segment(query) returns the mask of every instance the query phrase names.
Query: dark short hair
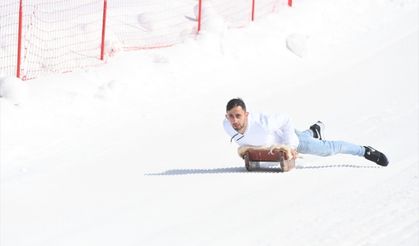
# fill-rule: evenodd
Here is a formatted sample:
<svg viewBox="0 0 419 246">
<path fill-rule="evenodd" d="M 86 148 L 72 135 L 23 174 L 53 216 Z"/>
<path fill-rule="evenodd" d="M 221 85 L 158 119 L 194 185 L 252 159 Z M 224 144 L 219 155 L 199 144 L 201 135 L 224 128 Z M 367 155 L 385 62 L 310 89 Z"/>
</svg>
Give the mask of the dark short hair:
<svg viewBox="0 0 419 246">
<path fill-rule="evenodd" d="M 226 108 L 226 112 L 234 108 L 235 107 L 240 106 L 245 112 L 246 110 L 246 106 L 244 102 L 241 98 L 233 98 L 235 99 L 231 99 L 227 104 Z"/>
</svg>

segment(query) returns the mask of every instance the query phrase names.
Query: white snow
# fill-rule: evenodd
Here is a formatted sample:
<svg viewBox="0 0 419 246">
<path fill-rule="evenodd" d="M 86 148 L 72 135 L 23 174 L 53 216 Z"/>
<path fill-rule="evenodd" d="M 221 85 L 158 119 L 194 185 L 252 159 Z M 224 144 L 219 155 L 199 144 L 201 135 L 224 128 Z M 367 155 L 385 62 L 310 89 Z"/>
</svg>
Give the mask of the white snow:
<svg viewBox="0 0 419 246">
<path fill-rule="evenodd" d="M 107 64 L 84 72 L 61 74 L 23 82 L 6 76 L 0 77 L 0 160 L 1 164 L 0 241 L 1 246 L 188 245 L 419 245 L 419 140 L 418 3 L 414 0 L 319 0 L 315 1 L 295 0 L 292 8 L 281 8 L 275 13 L 240 29 L 227 29 L 217 18 L 217 25 L 204 26 L 200 36 L 169 48 L 120 53 L 110 58 Z M 242 97 L 247 103 L 249 111 L 284 112 L 291 115 L 298 129 L 303 130 L 318 119 L 326 123 L 326 139 L 344 140 L 364 145 L 370 145 L 386 153 L 390 161 L 389 167 L 382 168 L 362 158 L 343 155 L 320 157 L 305 155 L 297 161 L 297 168 L 288 173 L 266 172 L 246 172 L 243 163 L 222 127 L 226 103 L 232 97 Z M 305 38 L 303 45 L 296 43 L 296 48 L 305 51 L 301 58 L 287 49 L 287 39 L 295 34 Z"/>
</svg>

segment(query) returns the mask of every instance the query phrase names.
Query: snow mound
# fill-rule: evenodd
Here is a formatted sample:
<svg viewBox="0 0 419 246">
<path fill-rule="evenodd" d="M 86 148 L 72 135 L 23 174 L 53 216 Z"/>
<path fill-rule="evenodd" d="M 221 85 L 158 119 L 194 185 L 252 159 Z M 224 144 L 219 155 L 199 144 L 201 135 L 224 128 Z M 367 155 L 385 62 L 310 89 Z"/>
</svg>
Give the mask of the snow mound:
<svg viewBox="0 0 419 246">
<path fill-rule="evenodd" d="M 286 39 L 286 48 L 299 57 L 305 57 L 307 54 L 307 45 L 308 37 L 307 35 L 294 33 L 294 34 L 289 35 Z"/>
<path fill-rule="evenodd" d="M 28 92 L 25 83 L 21 80 L 17 78 L 8 76 L 4 77 L 0 77 L 0 98 L 3 98 L 11 102 L 16 105 L 22 104 L 22 103 Z"/>
</svg>

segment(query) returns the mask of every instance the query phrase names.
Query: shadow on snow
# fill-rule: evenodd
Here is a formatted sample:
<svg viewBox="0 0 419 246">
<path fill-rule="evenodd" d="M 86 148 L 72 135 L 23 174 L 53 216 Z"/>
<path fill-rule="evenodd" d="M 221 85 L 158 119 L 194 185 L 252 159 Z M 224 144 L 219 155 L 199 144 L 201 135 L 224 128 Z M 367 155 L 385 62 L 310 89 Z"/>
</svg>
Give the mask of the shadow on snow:
<svg viewBox="0 0 419 246">
<path fill-rule="evenodd" d="M 146 173 L 145 176 L 163 176 L 182 175 L 205 174 L 223 174 L 252 173 L 281 173 L 281 169 L 278 167 L 271 167 L 259 168 L 251 172 L 247 171 L 245 167 L 239 166 L 241 167 L 210 168 L 202 169 L 203 168 L 191 169 L 193 168 L 185 169 L 170 169 L 162 172 L 152 173 Z M 343 168 L 360 169 L 383 168 L 379 166 L 364 165 L 342 164 L 329 164 L 327 165 L 297 166 L 296 165 L 295 169 L 322 169 Z"/>
</svg>

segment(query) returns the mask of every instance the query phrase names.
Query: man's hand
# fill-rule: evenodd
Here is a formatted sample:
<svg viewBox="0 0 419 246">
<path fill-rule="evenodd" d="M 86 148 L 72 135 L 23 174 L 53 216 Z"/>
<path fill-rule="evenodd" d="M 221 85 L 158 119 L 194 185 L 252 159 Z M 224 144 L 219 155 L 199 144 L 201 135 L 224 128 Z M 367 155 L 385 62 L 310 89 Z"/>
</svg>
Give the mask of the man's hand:
<svg viewBox="0 0 419 246">
<path fill-rule="evenodd" d="M 286 160 L 289 160 L 298 158 L 298 154 L 297 150 L 288 146 L 284 145 L 272 145 L 269 149 L 272 154 L 274 150 L 278 150 L 283 153 Z"/>
<path fill-rule="evenodd" d="M 298 153 L 296 149 L 292 148 L 291 150 L 292 158 L 290 158 L 294 160 L 298 158 Z"/>
</svg>

